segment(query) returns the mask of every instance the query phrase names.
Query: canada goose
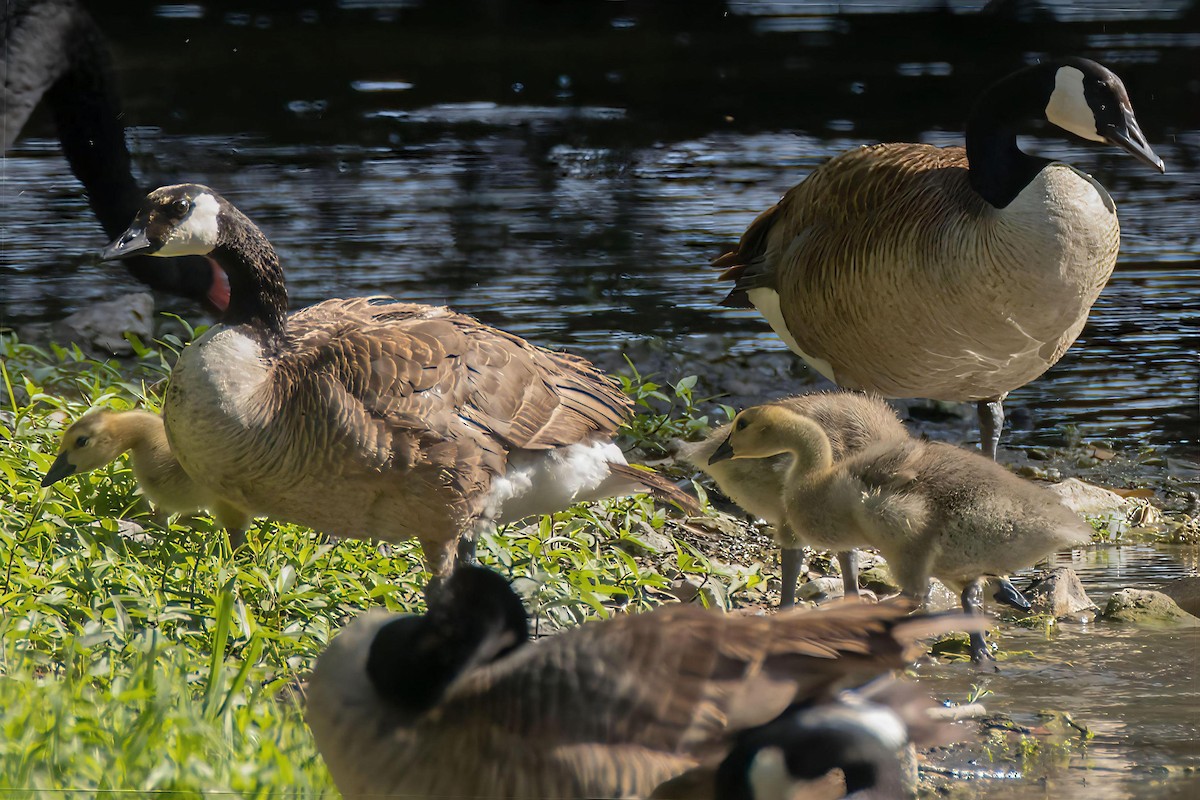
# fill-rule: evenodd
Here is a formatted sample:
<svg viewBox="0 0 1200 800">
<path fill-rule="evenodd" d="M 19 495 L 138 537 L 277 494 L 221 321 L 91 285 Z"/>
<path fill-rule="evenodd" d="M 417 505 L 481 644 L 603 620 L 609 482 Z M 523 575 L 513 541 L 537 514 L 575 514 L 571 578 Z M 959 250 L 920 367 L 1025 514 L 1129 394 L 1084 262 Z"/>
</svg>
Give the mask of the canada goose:
<svg viewBox="0 0 1200 800">
<path fill-rule="evenodd" d="M 929 747 L 944 746 L 964 738 L 964 729 L 935 715 L 941 709 L 913 683 L 888 677 L 856 690 L 846 691 L 835 702 L 801 705 L 764 726 L 742 732 L 715 774 L 715 800 L 810 800 L 851 797 L 861 800 L 897 800 L 911 794 L 900 753 L 907 746 Z"/>
<path fill-rule="evenodd" d="M 803 547 L 808 537 L 788 525 L 784 505 L 784 485 L 791 458 L 783 454 L 764 459 L 734 459 L 710 463 L 710 458 L 729 434 L 729 424 L 716 429 L 705 439 L 696 443 L 681 443 L 677 452 L 687 461 L 712 476 L 724 493 L 745 510 L 767 521 L 773 528 L 782 549 L 781 560 L 782 579 L 781 607 L 793 606 L 798 576 L 803 567 Z M 804 395 L 776 401 L 814 420 L 827 433 L 835 461 L 875 443 L 908 438 L 908 433 L 891 408 L 883 402 L 847 391 Z M 858 595 L 857 563 L 853 550 L 845 550 L 838 553 L 846 596 Z"/>
<path fill-rule="evenodd" d="M 108 464 L 126 452 L 130 452 L 132 470 L 143 492 L 157 510 L 168 513 L 187 513 L 203 510 L 211 511 L 219 523 L 226 528 L 232 546 L 237 549 L 242 543 L 250 515 L 224 502 L 215 494 L 192 480 L 176 459 L 168 443 L 162 418 L 157 414 L 138 409 L 121 412 L 97 408 L 78 419 L 64 432 L 58 455 L 42 480 L 41 486 L 47 487 L 70 475 L 87 472 Z"/>
<path fill-rule="evenodd" d="M 795 529 L 838 537 L 824 546 L 869 545 L 879 549 L 904 592 L 915 598 L 925 598 L 932 575 L 961 594 L 963 608 L 969 613 L 982 612 L 982 592 L 987 576 L 1005 576 L 1062 548 L 1090 541 L 1090 528 L 1054 495 L 1023 480 L 987 458 L 944 443 L 910 438 L 877 444 L 834 463 L 829 439 L 821 425 L 785 406 L 767 405 L 745 409 L 734 420 L 728 437 L 711 457 L 714 462 L 727 458 L 762 458 L 789 452 L 793 460 L 786 482 L 785 506 L 789 524 Z M 981 634 L 972 634 L 972 658 L 977 664 L 991 658 Z"/>
<path fill-rule="evenodd" d="M 5 51 L 0 63 L 0 82 L 3 86 L 4 107 L 0 130 L 6 152 L 13 144 L 30 115 L 45 96 L 52 110 L 63 151 L 73 171 L 86 190 L 88 201 L 107 236 L 117 236 L 137 209 L 144 194 L 134 180 L 105 39 L 93 19 L 76 0 L 9 0 L 0 7 L 1 50 Z M 131 275 L 152 288 L 206 303 L 220 311 L 228 302 L 228 281 L 214 262 L 201 258 L 185 258 L 155 263 L 146 258 L 136 258 L 126 263 Z"/>
<path fill-rule="evenodd" d="M 1045 62 L 1011 74 L 984 91 L 966 125 L 966 148 L 904 143 L 873 145 L 844 153 L 821 165 L 749 226 L 735 250 L 713 261 L 735 285 L 722 305 L 757 308 L 792 351 L 840 387 L 874 391 L 886 397 L 921 397 L 952 401 L 976 401 L 981 425 L 981 450 L 994 459 L 1003 423 L 1003 397 L 1053 366 L 1076 339 L 1114 267 L 1120 240 L 1114 203 L 1098 181 L 1066 164 L 1025 154 L 1017 146 L 1016 135 L 1024 123 L 1040 118 L 1085 139 L 1117 145 L 1161 172 L 1164 165 L 1145 140 L 1119 77 L 1101 65 L 1079 57 Z"/>
<path fill-rule="evenodd" d="M 391 539 L 419 538 L 432 576 L 442 578 L 454 567 L 456 542 L 461 539 L 461 558 L 471 558 L 479 531 L 533 514 L 553 512 L 582 501 L 646 490 L 691 508 L 696 502 L 660 476 L 630 467 L 612 439 L 632 404 L 614 383 L 582 358 L 550 351 L 446 308 L 403 303 L 387 296 L 328 300 L 288 316 L 284 278 L 275 252 L 263 233 L 233 205 L 209 188 L 193 184 L 165 187 L 150 193 L 128 230 L 101 254 L 104 261 L 139 254 L 158 256 L 207 255 L 229 275 L 232 296 L 222 322 L 183 351 L 173 371 L 162 410 L 171 446 L 187 473 L 236 507 L 345 537 Z"/>
<path fill-rule="evenodd" d="M 797 701 L 832 697 L 842 688 L 860 685 L 909 660 L 915 637 L 958 627 L 966 617 L 906 617 L 907 605 L 849 603 L 810 611 L 792 610 L 769 616 L 728 615 L 691 605 L 673 604 L 642 614 L 616 616 L 529 643 L 524 607 L 503 576 L 469 565 L 456 571 L 431 600 L 427 615 L 394 615 L 376 608 L 361 615 L 338 634 L 318 660 L 307 687 L 307 719 L 319 749 L 343 797 L 396 796 L 495 798 L 643 798 L 669 780 L 679 787 L 703 783 L 730 749 L 730 734 L 771 722 Z"/>
</svg>

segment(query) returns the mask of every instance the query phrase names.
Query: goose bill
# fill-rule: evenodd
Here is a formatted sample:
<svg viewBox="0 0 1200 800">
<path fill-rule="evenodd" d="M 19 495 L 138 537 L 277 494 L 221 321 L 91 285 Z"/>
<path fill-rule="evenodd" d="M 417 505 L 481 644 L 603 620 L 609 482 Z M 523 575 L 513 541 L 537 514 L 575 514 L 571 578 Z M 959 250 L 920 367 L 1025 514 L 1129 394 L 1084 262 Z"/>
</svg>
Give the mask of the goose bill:
<svg viewBox="0 0 1200 800">
<path fill-rule="evenodd" d="M 729 438 L 726 438 L 718 448 L 711 455 L 708 462 L 711 465 L 734 457 L 734 451 Z"/>
<path fill-rule="evenodd" d="M 47 487 L 72 474 L 76 471 L 76 467 L 67 460 L 66 453 L 60 453 L 52 464 L 41 482 L 41 487 Z"/>
<path fill-rule="evenodd" d="M 1145 137 L 1131 111 L 1126 111 L 1124 115 L 1124 126 L 1113 125 L 1101 133 L 1107 141 L 1125 150 L 1142 162 L 1156 169 L 1161 173 L 1165 173 L 1165 165 L 1148 144 Z"/>
<path fill-rule="evenodd" d="M 152 249 L 152 245 L 148 239 L 144 229 L 135 229 L 131 228 L 107 246 L 100 254 L 101 261 L 109 261 L 122 259 L 141 254 L 148 254 Z"/>
</svg>

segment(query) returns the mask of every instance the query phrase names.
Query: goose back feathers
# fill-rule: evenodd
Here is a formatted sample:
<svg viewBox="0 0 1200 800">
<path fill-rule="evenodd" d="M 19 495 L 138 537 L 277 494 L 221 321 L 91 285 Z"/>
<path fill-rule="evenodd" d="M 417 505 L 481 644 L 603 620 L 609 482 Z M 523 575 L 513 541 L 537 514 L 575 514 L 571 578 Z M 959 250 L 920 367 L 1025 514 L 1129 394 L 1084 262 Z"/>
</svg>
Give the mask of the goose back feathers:
<svg viewBox="0 0 1200 800">
<path fill-rule="evenodd" d="M 766 617 L 724 615 L 692 606 L 671 605 L 646 613 L 590 623 L 552 637 L 520 645 L 522 627 L 503 622 L 503 599 L 458 598 L 480 649 L 463 655 L 451 681 L 436 681 L 433 702 L 389 701 L 382 664 L 373 655 L 391 635 L 407 639 L 392 651 L 409 654 L 428 640 L 404 619 L 373 610 L 349 625 L 320 657 L 309 685 L 308 720 L 337 785 L 347 799 L 378 794 L 522 798 L 648 797 L 658 785 L 698 768 L 714 769 L 731 747 L 730 734 L 773 721 L 797 699 L 827 697 L 843 686 L 860 684 L 908 659 L 914 637 L 956 626 L 963 618 L 908 618 L 906 606 L 849 604 L 813 612 L 788 612 Z M 455 652 L 456 625 L 443 613 L 435 639 L 439 647 Z M 436 599 L 456 596 L 455 581 L 471 567 L 457 571 Z M 400 686 L 413 680 L 411 669 L 398 669 L 389 679 Z M 492 624 L 478 620 L 495 613 Z"/>
</svg>

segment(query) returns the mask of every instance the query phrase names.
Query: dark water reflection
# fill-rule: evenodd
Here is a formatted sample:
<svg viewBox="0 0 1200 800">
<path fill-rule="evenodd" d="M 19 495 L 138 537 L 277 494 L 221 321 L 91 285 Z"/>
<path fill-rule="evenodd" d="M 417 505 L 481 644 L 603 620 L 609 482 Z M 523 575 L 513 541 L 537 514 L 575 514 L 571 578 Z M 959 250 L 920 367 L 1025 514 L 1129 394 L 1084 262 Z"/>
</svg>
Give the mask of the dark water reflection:
<svg viewBox="0 0 1200 800">
<path fill-rule="evenodd" d="M 1035 150 L 1064 156 L 1102 180 L 1118 203 L 1123 225 L 1122 259 L 1080 342 L 1052 372 L 1012 396 L 1046 426 L 1079 424 L 1088 436 L 1194 447 L 1197 433 L 1197 220 L 1200 210 L 1200 23 L 1193 3 L 1093 4 L 1005 2 L 997 12 L 980 14 L 981 3 L 692 2 L 686 15 L 670 3 L 552 3 L 483 0 L 457 3 L 313 2 L 282 13 L 273 5 L 97 3 L 94 11 L 112 43 L 136 155 L 148 183 L 186 179 L 211 183 L 258 220 L 283 254 L 295 304 L 379 290 L 430 303 L 448 303 L 536 340 L 588 351 L 631 337 L 660 337 L 676 349 L 694 348 L 700 372 L 716 332 L 740 353 L 783 348 L 756 315 L 716 308 L 722 293 L 705 265 L 760 211 L 825 158 L 848 147 L 875 140 L 958 141 L 962 118 L 983 83 L 1040 55 L 1072 51 L 1108 61 L 1125 79 L 1146 132 L 1171 171 L 1158 177 L 1124 154 L 1055 139 L 1030 142 Z M 3 166 L 3 320 L 8 325 L 52 317 L 130 288 L 121 271 L 91 263 L 102 239 L 41 115 Z"/>
</svg>

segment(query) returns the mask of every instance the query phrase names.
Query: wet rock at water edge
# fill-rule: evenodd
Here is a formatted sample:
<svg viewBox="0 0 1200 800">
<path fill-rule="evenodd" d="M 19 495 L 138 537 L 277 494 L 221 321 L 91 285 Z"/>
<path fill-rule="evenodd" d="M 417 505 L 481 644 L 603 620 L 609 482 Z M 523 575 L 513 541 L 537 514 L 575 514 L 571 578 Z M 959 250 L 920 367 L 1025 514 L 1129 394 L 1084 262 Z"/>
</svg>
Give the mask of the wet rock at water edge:
<svg viewBox="0 0 1200 800">
<path fill-rule="evenodd" d="M 1066 567 L 1061 567 L 1035 576 L 1029 587 L 1022 592 L 1033 606 L 1036 613 L 1051 615 L 1060 620 L 1065 619 L 1080 622 L 1094 621 L 1100 609 L 1090 600 L 1074 570 Z"/>
<path fill-rule="evenodd" d="M 1200 627 L 1200 619 L 1182 610 L 1173 599 L 1161 592 L 1156 591 L 1127 588 L 1114 593 L 1109 599 L 1101 617 L 1107 621 L 1162 625 L 1177 625 L 1187 627 Z"/>
<path fill-rule="evenodd" d="M 820 603 L 844 597 L 844 587 L 842 579 L 838 577 L 827 576 L 817 578 L 802 584 L 797 588 L 796 597 L 798 601 Z"/>
<path fill-rule="evenodd" d="M 1160 587 L 1159 591 L 1172 599 L 1184 612 L 1200 617 L 1200 576 L 1188 576 L 1176 579 Z"/>
<path fill-rule="evenodd" d="M 1060 496 L 1065 505 L 1077 513 L 1089 518 L 1118 515 L 1123 519 L 1129 504 L 1125 498 L 1114 492 L 1075 478 L 1070 478 L 1046 488 Z"/>
<path fill-rule="evenodd" d="M 143 342 L 149 342 L 153 337 L 154 298 L 149 292 L 143 292 L 126 295 L 114 300 L 95 303 L 56 322 L 51 326 L 50 337 L 54 341 L 76 343 L 91 356 L 126 356 L 134 354 L 133 348 L 123 335 L 130 333 L 136 336 Z"/>
</svg>

